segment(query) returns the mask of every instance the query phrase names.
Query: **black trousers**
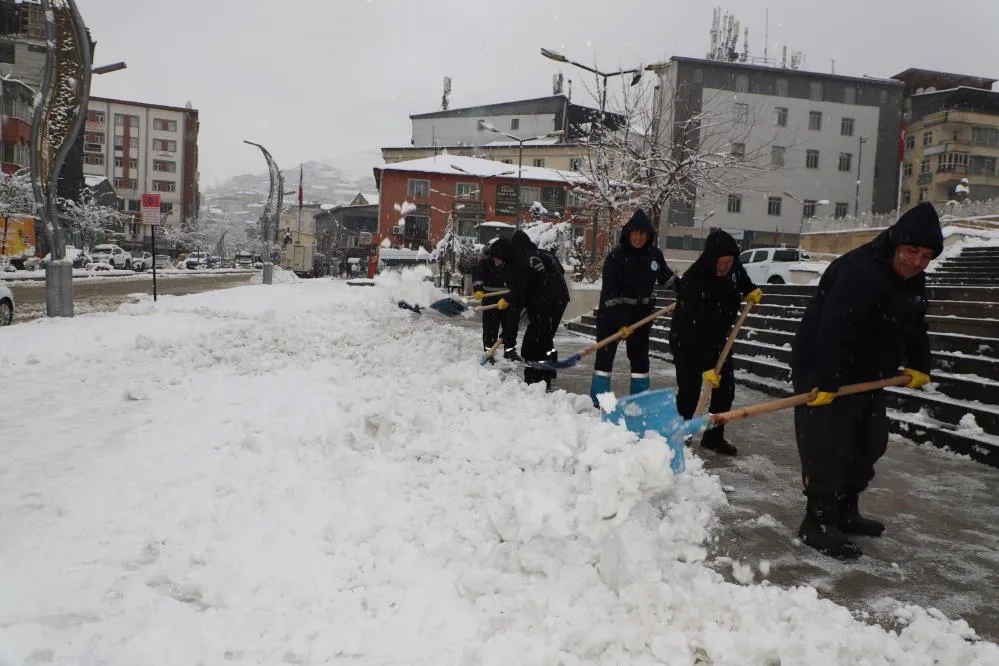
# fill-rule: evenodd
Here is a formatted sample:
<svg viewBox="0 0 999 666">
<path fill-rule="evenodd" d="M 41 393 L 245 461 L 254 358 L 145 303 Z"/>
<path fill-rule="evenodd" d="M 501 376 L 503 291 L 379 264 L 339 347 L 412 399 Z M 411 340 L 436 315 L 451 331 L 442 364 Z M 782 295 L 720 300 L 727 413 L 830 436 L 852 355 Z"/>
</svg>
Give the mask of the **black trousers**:
<svg viewBox="0 0 999 666">
<path fill-rule="evenodd" d="M 488 350 L 498 339 L 502 328 L 502 339 L 504 348 L 508 350 L 516 348 L 520 311 L 512 312 L 512 307 L 505 310 L 490 310 L 482 313 L 483 348 Z"/>
<path fill-rule="evenodd" d="M 883 390 L 836 398 L 830 405 L 815 408 L 804 406 L 795 407 L 794 414 L 796 441 L 802 468 L 802 477 L 805 494 L 810 497 L 835 498 L 857 494 L 865 490 L 875 475 L 874 465 L 886 452 L 889 433 L 889 423 L 886 413 L 886 396 Z M 797 394 L 812 390 L 809 378 L 793 375 L 792 380 Z"/>
<path fill-rule="evenodd" d="M 651 313 L 650 308 L 625 308 L 617 307 L 598 313 L 596 330 L 597 340 L 601 340 L 615 333 L 622 327 L 639 320 Z M 632 374 L 649 374 L 649 342 L 652 325 L 648 324 L 637 329 L 625 340 L 626 350 Z M 614 361 L 619 343 L 616 341 L 596 351 L 594 371 L 611 373 Z"/>
<path fill-rule="evenodd" d="M 694 360 L 684 354 L 682 349 L 671 341 L 671 352 L 676 373 L 678 388 L 676 403 L 678 411 L 683 418 L 690 419 L 694 416 L 703 381 L 702 372 L 713 368 L 713 363 L 705 365 L 703 361 Z M 734 366 L 730 355 L 721 369 L 721 380 L 719 388 L 712 390 L 709 408 L 709 413 L 718 413 L 730 410 L 734 401 L 735 389 Z"/>
<path fill-rule="evenodd" d="M 549 309 L 538 311 L 528 310 L 529 324 L 524 333 L 521 351 L 522 358 L 526 361 L 557 360 L 557 352 L 554 348 L 554 339 L 567 304 L 556 304 Z M 557 375 L 556 370 L 544 370 L 525 366 L 524 373 L 525 382 L 529 384 L 544 381 L 549 384 Z"/>
</svg>

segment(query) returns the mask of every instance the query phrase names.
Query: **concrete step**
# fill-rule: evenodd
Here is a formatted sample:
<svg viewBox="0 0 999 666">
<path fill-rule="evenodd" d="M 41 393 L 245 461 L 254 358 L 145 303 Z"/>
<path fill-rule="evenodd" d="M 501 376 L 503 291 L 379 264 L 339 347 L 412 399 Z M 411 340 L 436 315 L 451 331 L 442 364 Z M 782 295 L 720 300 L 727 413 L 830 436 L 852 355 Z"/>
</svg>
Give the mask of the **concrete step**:
<svg viewBox="0 0 999 666">
<path fill-rule="evenodd" d="M 927 314 L 942 317 L 953 317 L 977 319 L 999 318 L 999 302 L 952 301 L 948 300 L 934 300 L 929 302 Z M 761 303 L 753 308 L 752 313 L 759 315 L 800 319 L 803 315 L 809 299 L 800 296 L 776 295 L 772 297 L 765 297 Z M 673 303 L 676 297 L 672 295 L 656 296 L 654 307 L 658 309 Z"/>
</svg>

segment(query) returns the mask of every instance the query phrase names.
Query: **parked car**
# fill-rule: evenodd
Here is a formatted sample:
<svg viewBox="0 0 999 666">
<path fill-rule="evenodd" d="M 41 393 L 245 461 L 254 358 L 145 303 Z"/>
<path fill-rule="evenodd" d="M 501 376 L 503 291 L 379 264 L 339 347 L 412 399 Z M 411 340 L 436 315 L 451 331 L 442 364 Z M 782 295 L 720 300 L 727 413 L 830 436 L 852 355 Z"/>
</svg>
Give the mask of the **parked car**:
<svg viewBox="0 0 999 666">
<path fill-rule="evenodd" d="M 102 244 L 92 248 L 90 255 L 94 262 L 101 262 L 109 264 L 115 268 L 129 270 L 132 266 L 132 256 L 119 246 L 112 244 Z"/>
<path fill-rule="evenodd" d="M 152 268 L 153 256 L 150 252 L 133 251 L 132 254 L 132 268 L 137 271 L 142 271 Z"/>
<path fill-rule="evenodd" d="M 253 253 L 239 251 L 235 254 L 233 262 L 233 268 L 249 268 L 253 266 L 254 260 Z"/>
<path fill-rule="evenodd" d="M 155 255 L 155 267 L 158 269 L 170 269 L 175 267 L 169 255 L 161 254 Z"/>
<path fill-rule="evenodd" d="M 796 263 L 810 261 L 808 253 L 796 248 L 778 248 L 758 248 L 744 252 L 740 256 L 740 260 L 752 280 L 758 284 L 791 284 L 791 266 Z"/>
<path fill-rule="evenodd" d="M 9 326 L 12 322 L 14 315 L 15 302 L 12 290 L 4 283 L 0 281 L 0 326 Z"/>
<path fill-rule="evenodd" d="M 207 267 L 208 255 L 204 252 L 192 252 L 186 257 L 184 266 L 188 269 L 193 270 Z"/>
<path fill-rule="evenodd" d="M 74 269 L 82 269 L 94 261 L 84 250 L 73 247 L 65 248 L 66 258 L 72 261 L 72 265 Z M 38 268 L 44 269 L 46 265 L 51 259 L 51 252 L 38 262 Z"/>
</svg>

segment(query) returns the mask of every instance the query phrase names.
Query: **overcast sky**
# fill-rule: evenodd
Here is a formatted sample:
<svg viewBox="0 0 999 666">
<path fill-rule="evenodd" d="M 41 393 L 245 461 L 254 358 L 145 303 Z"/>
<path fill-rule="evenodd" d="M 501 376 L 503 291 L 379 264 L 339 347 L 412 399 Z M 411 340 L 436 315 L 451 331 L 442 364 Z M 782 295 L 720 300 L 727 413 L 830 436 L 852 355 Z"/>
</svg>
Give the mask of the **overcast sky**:
<svg viewBox="0 0 999 666">
<path fill-rule="evenodd" d="M 240 142 L 246 138 L 266 145 L 284 169 L 311 159 L 339 158 L 389 145 L 409 145 L 409 114 L 439 110 L 443 75 L 452 77 L 451 108 L 551 95 L 551 80 L 560 65 L 539 56 L 540 46 L 559 50 L 572 59 L 605 69 L 628 68 L 678 55 L 703 57 L 708 49 L 713 4 L 684 0 L 327 0 L 77 0 L 97 44 L 95 64 L 126 60 L 129 69 L 94 78 L 91 94 L 175 106 L 190 102 L 201 112 L 200 167 L 202 188 L 237 174 L 264 171 L 259 153 Z M 911 66 L 999 78 L 999 64 L 994 57 L 999 4 L 996 0 L 962 0 L 925 11 L 909 0 L 730 0 L 725 6 L 750 30 L 750 55 L 763 56 L 765 13 L 769 7 L 769 49 L 771 58 L 784 46 L 804 52 L 804 69 L 829 72 L 832 59 L 839 74 L 889 76 Z M 573 102 L 588 103 L 581 71 L 562 65 L 566 79 L 573 79 Z"/>
</svg>

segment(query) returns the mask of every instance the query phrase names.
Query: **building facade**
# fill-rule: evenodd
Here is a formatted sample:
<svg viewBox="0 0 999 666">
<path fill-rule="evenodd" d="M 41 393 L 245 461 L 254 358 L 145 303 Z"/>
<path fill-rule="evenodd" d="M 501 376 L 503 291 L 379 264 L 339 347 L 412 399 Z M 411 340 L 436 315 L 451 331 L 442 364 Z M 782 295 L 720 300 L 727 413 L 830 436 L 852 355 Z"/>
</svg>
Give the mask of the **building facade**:
<svg viewBox="0 0 999 666">
<path fill-rule="evenodd" d="M 702 153 L 724 153 L 746 164 L 745 169 L 733 168 L 716 183 L 690 183 L 689 201 L 672 200 L 663 215 L 661 241 L 667 247 L 674 245 L 695 251 L 701 247 L 703 237 L 714 227 L 741 232 L 745 246 L 797 241 L 802 218 L 827 215 L 841 217 L 858 212 L 887 212 L 895 208 L 898 177 L 898 151 L 903 99 L 902 83 L 893 80 L 849 77 L 740 63 L 674 57 L 667 62 L 649 67 L 659 75 L 664 146 L 679 142 L 685 149 Z M 675 127 L 697 127 L 680 138 L 670 135 Z"/>
<path fill-rule="evenodd" d="M 95 97 L 90 97 L 84 134 L 84 174 L 108 177 L 122 202 L 122 209 L 134 215 L 136 221 L 127 235 L 136 241 L 143 241 L 151 235 L 150 225 L 141 224 L 141 194 L 146 193 L 160 194 L 164 223 L 176 225 L 197 214 L 200 205 L 198 183 L 198 111 L 189 105 L 183 108 Z"/>
<path fill-rule="evenodd" d="M 2 97 L 2 143 L 0 143 L 0 155 L 2 155 L 2 172 L 7 175 L 30 167 L 31 133 L 31 126 L 35 105 L 35 91 L 20 81 L 12 79 L 0 79 L 0 97 Z"/>
<path fill-rule="evenodd" d="M 583 177 L 579 174 L 538 167 L 525 167 L 518 182 L 517 169 L 503 163 L 477 158 L 449 155 L 440 155 L 375 168 L 375 177 L 380 193 L 377 235 L 371 240 L 376 244 L 387 238 L 395 248 L 432 250 L 443 237 L 450 217 L 462 242 L 470 244 L 478 242 L 480 227 L 489 223 L 516 225 L 519 217 L 522 222 L 532 220 L 541 209 L 545 219 L 571 222 L 577 237 L 583 237 L 582 248 L 590 249 L 592 241 L 593 210 Z M 606 233 L 597 235 L 598 250 L 607 244 Z"/>
<path fill-rule="evenodd" d="M 905 210 L 923 201 L 939 204 L 965 196 L 958 187 L 966 180 L 967 198 L 971 200 L 999 199 L 999 93 L 991 90 L 996 80 L 964 75 L 911 69 L 894 76 L 906 86 L 906 114 L 909 120 L 906 130 L 900 201 L 901 209 Z"/>
</svg>

